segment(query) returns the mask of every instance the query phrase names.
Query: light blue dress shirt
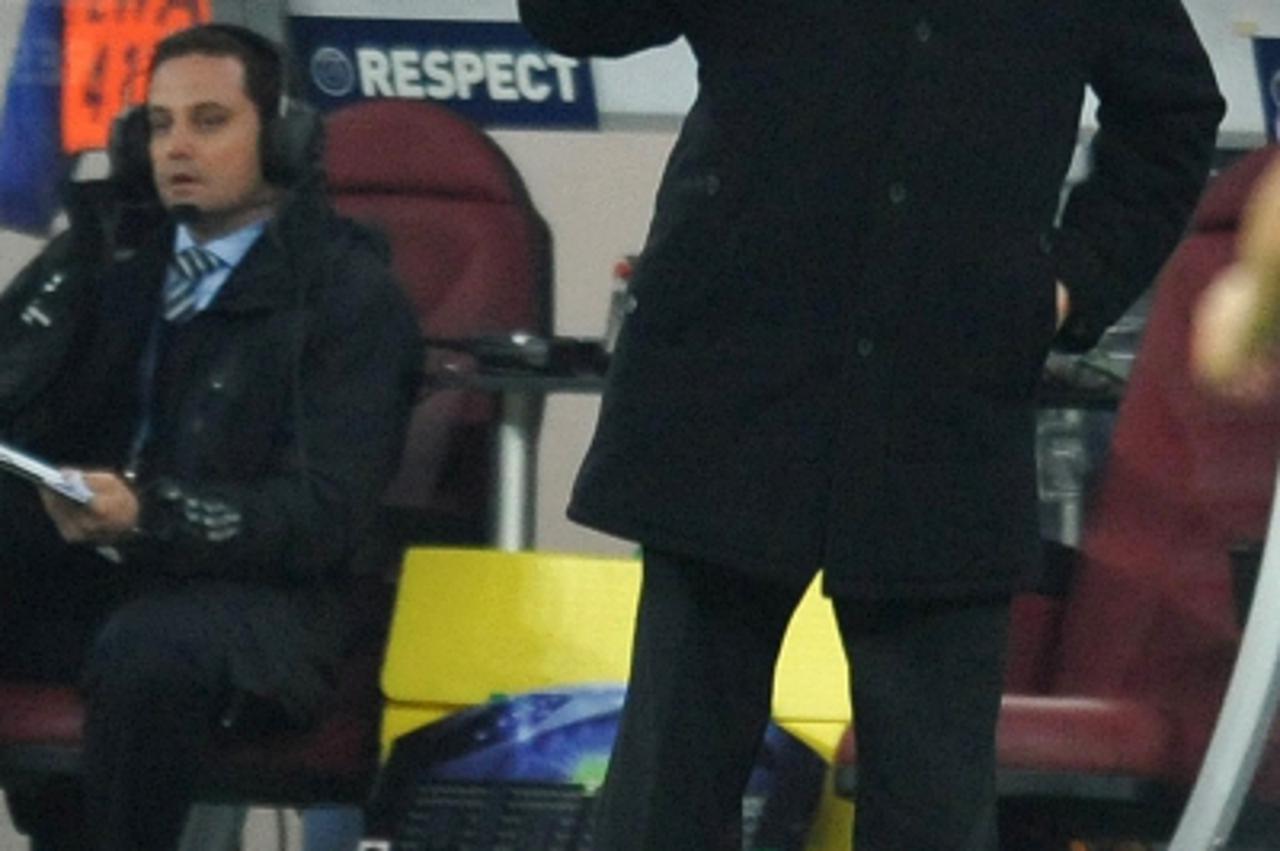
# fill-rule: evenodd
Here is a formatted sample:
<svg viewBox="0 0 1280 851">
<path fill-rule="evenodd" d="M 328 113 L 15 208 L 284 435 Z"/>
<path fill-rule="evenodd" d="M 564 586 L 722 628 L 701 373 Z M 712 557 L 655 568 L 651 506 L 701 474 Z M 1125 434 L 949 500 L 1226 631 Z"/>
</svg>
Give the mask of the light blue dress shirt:
<svg viewBox="0 0 1280 851">
<path fill-rule="evenodd" d="M 205 243 L 203 247 L 218 257 L 224 264 L 201 279 L 196 291 L 195 312 L 202 312 L 213 301 L 234 270 L 265 230 L 267 220 L 263 219 L 245 226 L 231 233 Z M 178 225 L 174 241 L 174 255 L 197 244 L 189 228 L 185 225 Z M 165 283 L 167 287 L 177 275 L 171 268 Z"/>
</svg>

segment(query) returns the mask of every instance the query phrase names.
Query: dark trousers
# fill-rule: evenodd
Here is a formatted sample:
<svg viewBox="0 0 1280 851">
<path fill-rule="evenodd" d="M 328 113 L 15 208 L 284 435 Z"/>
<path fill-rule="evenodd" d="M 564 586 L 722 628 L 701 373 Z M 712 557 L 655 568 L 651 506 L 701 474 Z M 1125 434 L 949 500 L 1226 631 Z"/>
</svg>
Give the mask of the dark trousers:
<svg viewBox="0 0 1280 851">
<path fill-rule="evenodd" d="M 595 833 L 598 851 L 725 851 L 740 848 L 741 800 L 769 717 L 774 669 L 787 624 L 805 589 L 773 583 L 700 560 L 647 550 L 626 705 L 598 806 Z M 855 845 L 858 851 L 992 851 L 996 850 L 994 729 L 999 703 L 1009 603 L 1002 598 L 969 600 L 833 601 L 851 673 L 859 754 Z"/>
<path fill-rule="evenodd" d="M 193 795 L 197 768 L 218 716 L 230 704 L 230 690 L 219 660 L 200 639 L 201 622 L 191 615 L 190 600 L 170 599 L 131 602 L 111 614 L 87 650 L 81 681 L 86 708 L 82 777 L 49 776 L 31 784 L 6 790 L 17 827 L 30 835 L 34 851 L 171 851 L 176 847 Z"/>
<path fill-rule="evenodd" d="M 6 519 L 0 522 L 6 534 L 0 559 L 0 678 L 79 685 L 85 698 L 86 716 L 82 777 L 48 777 L 5 790 L 16 825 L 31 837 L 34 851 L 171 851 L 177 845 L 194 792 L 201 755 L 226 712 L 243 695 L 236 686 L 246 659 L 274 656 L 279 667 L 292 657 L 300 670 L 315 662 L 287 650 L 293 636 L 279 627 L 291 618 L 287 602 L 274 598 L 270 590 L 235 583 L 193 580 L 140 579 L 128 565 L 113 564 L 90 549 L 63 545 L 39 508 L 10 494 Z M 281 646 L 259 653 L 273 635 Z"/>
</svg>

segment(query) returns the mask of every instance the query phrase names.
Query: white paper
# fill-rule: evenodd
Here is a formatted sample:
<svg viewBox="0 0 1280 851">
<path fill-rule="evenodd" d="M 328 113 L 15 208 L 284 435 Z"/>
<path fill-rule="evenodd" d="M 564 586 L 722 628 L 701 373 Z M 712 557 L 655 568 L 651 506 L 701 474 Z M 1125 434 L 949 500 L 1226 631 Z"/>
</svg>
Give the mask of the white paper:
<svg viewBox="0 0 1280 851">
<path fill-rule="evenodd" d="M 0 469 L 21 476 L 80 504 L 87 504 L 93 497 L 93 493 L 85 484 L 81 475 L 74 471 L 64 472 L 42 460 L 10 445 L 0 442 Z"/>
</svg>

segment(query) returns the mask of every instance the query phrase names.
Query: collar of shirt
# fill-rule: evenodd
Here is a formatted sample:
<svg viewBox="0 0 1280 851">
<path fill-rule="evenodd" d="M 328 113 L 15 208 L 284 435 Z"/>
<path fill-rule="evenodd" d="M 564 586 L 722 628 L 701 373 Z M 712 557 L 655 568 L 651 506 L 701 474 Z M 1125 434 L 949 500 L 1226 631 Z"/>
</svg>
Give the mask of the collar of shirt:
<svg viewBox="0 0 1280 851">
<path fill-rule="evenodd" d="M 221 266 L 201 279 L 196 291 L 195 310 L 199 312 L 207 308 L 217 295 L 232 273 L 264 231 L 268 221 L 261 220 L 245 226 L 231 233 L 203 244 L 204 248 L 216 255 L 223 262 Z M 187 225 L 179 225 L 175 233 L 173 250 L 175 254 L 197 244 Z"/>
</svg>

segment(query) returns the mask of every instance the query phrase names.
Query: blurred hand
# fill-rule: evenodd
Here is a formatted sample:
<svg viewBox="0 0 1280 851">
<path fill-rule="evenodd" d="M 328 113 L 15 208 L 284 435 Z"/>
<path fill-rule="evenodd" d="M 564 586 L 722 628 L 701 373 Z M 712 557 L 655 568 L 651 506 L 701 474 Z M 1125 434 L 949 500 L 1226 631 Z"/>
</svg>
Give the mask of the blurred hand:
<svg viewBox="0 0 1280 851">
<path fill-rule="evenodd" d="M 1263 301 L 1263 308 L 1269 318 L 1274 317 L 1276 296 L 1280 294 L 1280 159 L 1273 162 L 1260 178 L 1247 204 L 1242 217 L 1238 242 L 1240 262 L 1258 277 Z"/>
<path fill-rule="evenodd" d="M 1056 281 L 1056 328 L 1060 329 L 1068 317 L 1070 312 L 1071 303 L 1069 289 L 1060 281 Z"/>
<path fill-rule="evenodd" d="M 1193 311 L 1190 345 L 1191 369 L 1194 377 L 1212 391 L 1224 396 L 1246 402 L 1258 402 L 1269 396 L 1280 382 L 1280 368 L 1274 346 L 1259 333 L 1258 318 L 1261 295 L 1261 282 L 1249 268 L 1236 263 L 1223 271 L 1205 290 Z"/>
<path fill-rule="evenodd" d="M 1238 239 L 1238 261 L 1218 276 L 1208 287 L 1194 311 L 1191 344 L 1192 372 L 1201 382 L 1218 393 L 1244 402 L 1260 402 L 1280 388 L 1280 161 L 1276 161 L 1261 176 L 1244 209 Z"/>
<path fill-rule="evenodd" d="M 85 484 L 94 494 L 93 500 L 83 506 L 46 489 L 40 488 L 40 497 L 45 509 L 64 540 L 70 543 L 112 544 L 136 531 L 140 509 L 137 496 L 121 476 L 108 472 L 85 472 L 83 476 Z"/>
</svg>

